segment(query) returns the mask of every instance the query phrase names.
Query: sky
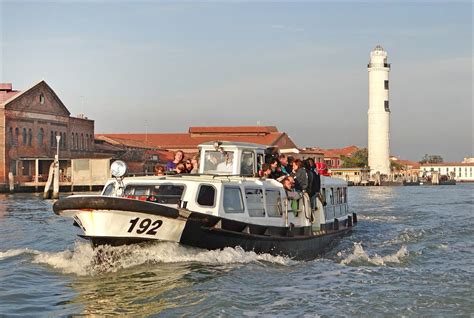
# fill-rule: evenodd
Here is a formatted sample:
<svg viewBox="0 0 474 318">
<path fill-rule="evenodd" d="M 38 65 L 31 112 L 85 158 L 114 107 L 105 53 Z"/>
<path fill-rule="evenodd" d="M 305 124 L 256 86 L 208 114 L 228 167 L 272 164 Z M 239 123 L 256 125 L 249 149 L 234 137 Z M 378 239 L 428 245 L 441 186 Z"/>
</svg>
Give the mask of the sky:
<svg viewBox="0 0 474 318">
<path fill-rule="evenodd" d="M 447 161 L 461 161 L 464 157 L 473 156 L 472 5 L 470 1 L 363 1 L 304 1 L 255 2 L 249 1 L 171 2 L 157 1 L 77 1 L 33 2 L 0 0 L 0 82 L 12 82 L 15 89 L 23 90 L 43 79 L 52 87 L 73 115 L 83 113 L 95 121 L 95 133 L 162 133 L 185 132 L 191 126 L 273 125 L 286 132 L 301 147 L 337 148 L 352 145 L 367 147 L 368 76 L 367 67 L 370 51 L 377 45 L 382 45 L 388 53 L 388 61 L 392 66 L 390 74 L 390 103 L 391 115 L 390 146 L 392 155 L 418 161 L 426 154 L 439 154 Z"/>
</svg>

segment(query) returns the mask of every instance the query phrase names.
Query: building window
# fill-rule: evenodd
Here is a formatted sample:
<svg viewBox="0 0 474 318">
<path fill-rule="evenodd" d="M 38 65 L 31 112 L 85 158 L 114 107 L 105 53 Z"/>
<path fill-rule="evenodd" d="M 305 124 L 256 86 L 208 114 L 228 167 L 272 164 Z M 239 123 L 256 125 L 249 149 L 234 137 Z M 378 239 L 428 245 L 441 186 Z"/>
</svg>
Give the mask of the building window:
<svg viewBox="0 0 474 318">
<path fill-rule="evenodd" d="M 13 130 L 13 128 L 11 127 L 9 128 L 8 139 L 8 143 L 10 146 L 14 145 Z"/>
<path fill-rule="evenodd" d="M 28 146 L 32 146 L 33 133 L 31 127 L 28 131 Z"/>
<path fill-rule="evenodd" d="M 63 148 L 66 149 L 67 149 L 67 135 L 64 131 L 63 136 Z"/>
<path fill-rule="evenodd" d="M 75 133 L 75 148 L 78 149 L 79 149 L 79 137 L 78 133 Z"/>
<path fill-rule="evenodd" d="M 42 146 L 43 145 L 44 137 L 44 129 L 42 128 L 41 127 L 38 133 L 38 146 Z"/>
<path fill-rule="evenodd" d="M 389 88 L 389 81 L 388 80 L 384 80 L 384 87 L 387 91 Z"/>
<path fill-rule="evenodd" d="M 84 136 L 81 132 L 81 138 L 80 143 L 81 141 L 80 146 L 80 150 L 83 150 L 84 148 Z"/>
<path fill-rule="evenodd" d="M 92 135 L 90 135 L 90 140 L 91 142 L 90 147 L 91 145 L 91 150 L 93 150 L 94 146 L 94 136 Z"/>
<path fill-rule="evenodd" d="M 19 129 L 17 126 L 15 129 L 15 135 L 14 144 L 17 145 L 19 144 Z"/>
<path fill-rule="evenodd" d="M 75 143 L 74 133 L 72 133 L 71 136 L 71 149 L 74 149 L 74 141 Z"/>
<path fill-rule="evenodd" d="M 389 102 L 390 101 L 386 100 L 384 102 L 384 107 L 386 112 L 389 112 L 390 111 L 389 106 Z"/>
<path fill-rule="evenodd" d="M 44 94 L 41 93 L 39 97 L 40 103 L 40 104 L 44 104 L 45 100 Z"/>
<path fill-rule="evenodd" d="M 54 146 L 54 139 L 55 141 L 54 132 L 52 131 L 50 131 L 50 147 L 53 148 Z"/>
<path fill-rule="evenodd" d="M 22 133 L 22 144 L 25 145 L 27 144 L 27 132 L 26 128 L 23 128 Z"/>
</svg>

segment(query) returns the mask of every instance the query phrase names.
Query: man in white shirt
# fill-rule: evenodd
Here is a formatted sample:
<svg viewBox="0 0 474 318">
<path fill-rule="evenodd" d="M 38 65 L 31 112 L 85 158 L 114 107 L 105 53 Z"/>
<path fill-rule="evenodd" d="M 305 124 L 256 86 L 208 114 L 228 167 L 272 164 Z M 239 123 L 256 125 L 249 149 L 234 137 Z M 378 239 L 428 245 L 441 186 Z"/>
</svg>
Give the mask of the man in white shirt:
<svg viewBox="0 0 474 318">
<path fill-rule="evenodd" d="M 233 152 L 226 152 L 225 155 L 225 160 L 217 165 L 217 171 L 220 172 L 232 173 L 233 163 Z"/>
</svg>

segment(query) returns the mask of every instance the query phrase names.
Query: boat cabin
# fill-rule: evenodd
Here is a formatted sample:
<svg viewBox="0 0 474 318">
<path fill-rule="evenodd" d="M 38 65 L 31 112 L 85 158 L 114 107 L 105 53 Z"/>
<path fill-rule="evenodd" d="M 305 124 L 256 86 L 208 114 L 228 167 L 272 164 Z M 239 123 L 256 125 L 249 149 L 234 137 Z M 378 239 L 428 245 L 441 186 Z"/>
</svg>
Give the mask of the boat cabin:
<svg viewBox="0 0 474 318">
<path fill-rule="evenodd" d="M 200 150 L 200 161 L 199 174 L 228 175 L 256 176 L 258 172 L 258 168 L 265 162 L 265 146 L 256 144 L 237 142 L 216 141 L 204 143 L 199 146 Z"/>
</svg>

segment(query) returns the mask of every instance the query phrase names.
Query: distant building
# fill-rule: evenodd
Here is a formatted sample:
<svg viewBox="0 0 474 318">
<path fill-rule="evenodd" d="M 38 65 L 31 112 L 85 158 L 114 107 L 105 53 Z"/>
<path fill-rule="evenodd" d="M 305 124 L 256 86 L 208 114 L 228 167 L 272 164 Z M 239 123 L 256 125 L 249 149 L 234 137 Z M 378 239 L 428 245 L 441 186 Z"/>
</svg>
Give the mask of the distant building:
<svg viewBox="0 0 474 318">
<path fill-rule="evenodd" d="M 420 168 L 421 164 L 418 162 L 408 160 L 400 159 L 396 157 L 392 156 L 390 159 L 391 162 L 395 163 L 398 168 L 394 167 L 393 172 L 393 174 L 397 175 L 402 176 L 404 180 L 409 181 L 414 181 L 418 180 L 418 177 L 420 173 Z"/>
<path fill-rule="evenodd" d="M 144 141 L 115 138 L 101 138 L 96 140 L 96 152 L 110 157 L 116 160 L 118 159 L 127 162 L 128 173 L 135 175 L 152 174 L 156 165 L 159 164 L 164 165 L 175 157 L 173 153 L 163 149 L 157 149 L 152 147 Z"/>
<path fill-rule="evenodd" d="M 338 178 L 354 184 L 355 185 L 366 185 L 369 183 L 370 173 L 370 168 L 355 168 L 333 168 L 329 169 L 329 174 L 330 172 L 331 177 Z"/>
<path fill-rule="evenodd" d="M 271 126 L 216 126 L 214 127 L 190 127 L 187 133 L 158 133 L 138 134 L 134 133 L 130 134 L 97 134 L 95 139 L 110 142 L 117 142 L 136 141 L 157 149 L 165 149 L 171 151 L 182 150 L 186 153 L 196 153 L 198 150 L 198 145 L 205 142 L 218 140 L 223 141 L 248 142 L 283 149 L 298 148 L 286 133 L 278 131 L 277 127 Z"/>
<path fill-rule="evenodd" d="M 60 181 L 66 182 L 71 180 L 71 159 L 93 158 L 95 149 L 94 142 L 94 121 L 82 116 L 73 118 L 70 113 L 59 97 L 45 81 L 40 82 L 23 91 L 14 90 L 11 83 L 0 83 L 0 184 L 8 184 L 8 174 L 12 173 L 15 184 L 33 182 L 39 183 L 47 179 L 49 168 L 59 147 L 60 168 L 61 172 Z M 58 146 L 56 136 L 61 136 Z"/>
<path fill-rule="evenodd" d="M 343 157 L 349 157 L 360 149 L 356 146 L 352 145 L 347 147 L 341 148 L 326 149 L 314 147 L 315 148 L 306 148 L 316 152 L 318 152 L 323 154 L 324 161 L 329 169 L 334 168 L 340 168 L 343 163 Z"/>
<path fill-rule="evenodd" d="M 427 176 L 431 176 L 431 172 L 437 172 L 441 175 L 452 177 L 457 181 L 462 182 L 474 182 L 474 162 L 466 163 L 455 163 L 432 163 L 422 164 L 420 168 L 420 177 Z"/>
<path fill-rule="evenodd" d="M 286 154 L 287 156 L 291 156 L 297 159 L 305 160 L 306 159 L 311 158 L 316 162 L 314 163 L 324 162 L 324 154 L 318 149 L 320 148 L 294 148 L 292 149 L 286 149 L 279 151 L 282 153 Z"/>
</svg>

